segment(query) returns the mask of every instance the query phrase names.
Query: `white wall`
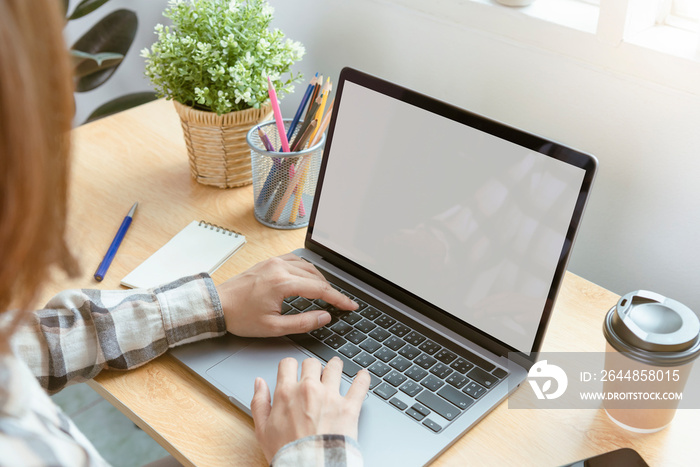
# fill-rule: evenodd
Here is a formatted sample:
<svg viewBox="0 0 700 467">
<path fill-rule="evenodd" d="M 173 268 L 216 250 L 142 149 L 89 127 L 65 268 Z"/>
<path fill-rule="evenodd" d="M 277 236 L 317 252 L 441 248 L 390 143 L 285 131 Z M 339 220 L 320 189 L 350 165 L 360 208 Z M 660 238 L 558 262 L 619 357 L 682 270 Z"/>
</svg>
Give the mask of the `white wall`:
<svg viewBox="0 0 700 467">
<path fill-rule="evenodd" d="M 276 9 L 275 25 L 307 47 L 307 54 L 299 67 L 308 79 L 317 70 L 336 80 L 341 67 L 350 65 L 490 117 L 597 155 L 601 167 L 568 269 L 619 294 L 644 288 L 678 299 L 700 313 L 700 129 L 700 95 L 677 90 L 558 53 L 532 45 L 526 45 L 490 31 L 448 19 L 440 19 L 393 3 L 368 0 L 301 0 L 293 1 L 271 0 Z M 306 85 L 299 85 L 296 94 L 283 101 L 283 113 L 292 114 Z M 697 73 L 697 64 L 688 62 L 689 72 Z"/>
</svg>

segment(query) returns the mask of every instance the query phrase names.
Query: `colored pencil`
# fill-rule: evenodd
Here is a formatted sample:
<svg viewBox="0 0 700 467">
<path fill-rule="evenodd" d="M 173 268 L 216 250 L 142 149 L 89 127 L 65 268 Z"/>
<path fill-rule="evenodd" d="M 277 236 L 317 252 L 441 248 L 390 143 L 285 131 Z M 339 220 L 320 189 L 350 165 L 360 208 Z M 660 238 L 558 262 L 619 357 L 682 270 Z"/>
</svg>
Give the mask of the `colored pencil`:
<svg viewBox="0 0 700 467">
<path fill-rule="evenodd" d="M 303 97 L 294 117 L 287 132 L 287 139 L 290 140 L 305 108 L 311 96 L 312 92 L 315 87 L 318 75 L 316 72 L 316 76 L 312 78 Z"/>
<path fill-rule="evenodd" d="M 282 146 L 282 150 L 285 152 L 289 152 L 289 144 L 287 139 L 283 121 L 276 92 L 272 84 L 270 77 L 268 75 L 268 91 L 271 102 L 278 131 L 279 136 Z"/>
<path fill-rule="evenodd" d="M 320 126 L 313 139 L 309 144 L 309 148 L 315 146 L 320 140 L 323 134 L 326 130 L 330 122 L 331 117 L 334 104 L 334 98 L 330 105 L 328 110 L 325 114 L 322 121 Z"/>
<path fill-rule="evenodd" d="M 328 96 L 330 92 L 331 87 L 330 82 L 329 78 L 323 87 L 322 98 L 321 103 L 314 117 L 320 122 L 322 120 L 326 105 Z M 310 140 L 313 140 L 320 126 L 319 126 L 313 134 L 311 135 Z"/>
</svg>

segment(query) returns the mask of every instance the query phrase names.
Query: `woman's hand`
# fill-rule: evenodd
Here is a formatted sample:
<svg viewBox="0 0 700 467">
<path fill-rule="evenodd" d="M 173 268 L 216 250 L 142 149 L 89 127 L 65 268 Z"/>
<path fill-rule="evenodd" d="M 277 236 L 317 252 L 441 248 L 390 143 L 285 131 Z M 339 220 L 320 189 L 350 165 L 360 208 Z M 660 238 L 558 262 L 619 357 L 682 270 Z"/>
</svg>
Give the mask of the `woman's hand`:
<svg viewBox="0 0 700 467">
<path fill-rule="evenodd" d="M 261 378 L 255 379 L 255 391 L 251 404 L 251 410 L 255 425 L 256 436 L 269 463 L 281 447 L 291 442 L 308 436 L 320 434 L 335 434 L 348 436 L 357 439 L 358 421 L 362 404 L 369 388 L 370 376 L 367 370 L 363 369 L 358 372 L 345 397 L 341 396 L 339 391 L 343 364 L 339 358 L 333 357 L 323 369 L 320 361 L 311 357 L 302 362 L 301 378 L 297 380 L 298 368 L 298 361 L 292 358 L 287 358 L 281 361 L 278 368 L 277 383 L 274 394 L 274 402 L 271 406 L 270 392 L 266 382 Z"/>
<path fill-rule="evenodd" d="M 359 305 L 333 288 L 313 265 L 292 254 L 282 256 L 269 259 L 257 264 L 241 274 L 237 275 L 217 287 L 223 309 L 227 330 L 233 334 L 245 337 L 268 337 L 307 332 L 327 324 L 331 319 L 330 313 L 323 310 L 313 310 L 293 315 L 281 315 L 281 305 L 284 298 L 297 295 L 312 299 L 322 299 L 340 309 L 353 310 Z"/>
</svg>

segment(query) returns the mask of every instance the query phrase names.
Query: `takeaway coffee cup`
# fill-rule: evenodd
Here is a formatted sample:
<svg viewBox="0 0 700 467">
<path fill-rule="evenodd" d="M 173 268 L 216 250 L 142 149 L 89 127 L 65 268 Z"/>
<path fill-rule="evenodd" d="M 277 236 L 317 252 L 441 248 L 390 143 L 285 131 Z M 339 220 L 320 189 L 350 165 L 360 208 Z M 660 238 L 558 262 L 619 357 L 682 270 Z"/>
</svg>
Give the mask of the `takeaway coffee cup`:
<svg viewBox="0 0 700 467">
<path fill-rule="evenodd" d="M 695 313 L 683 304 L 653 292 L 639 290 L 623 296 L 607 314 L 604 321 L 603 330 L 607 342 L 606 346 L 605 369 L 603 373 L 604 408 L 609 417 L 617 424 L 628 430 L 645 433 L 656 432 L 666 427 L 673 418 L 685 385 L 694 361 L 700 354 L 700 321 Z"/>
</svg>

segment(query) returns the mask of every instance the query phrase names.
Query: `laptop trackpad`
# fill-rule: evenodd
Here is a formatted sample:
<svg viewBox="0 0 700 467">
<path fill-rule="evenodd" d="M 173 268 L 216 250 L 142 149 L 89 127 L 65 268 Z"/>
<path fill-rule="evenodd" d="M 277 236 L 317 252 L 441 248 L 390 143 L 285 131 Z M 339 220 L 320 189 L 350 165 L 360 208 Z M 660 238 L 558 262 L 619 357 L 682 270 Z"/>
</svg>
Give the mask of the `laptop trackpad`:
<svg viewBox="0 0 700 467">
<path fill-rule="evenodd" d="M 218 384 L 239 408 L 250 414 L 250 405 L 254 392 L 254 381 L 256 377 L 262 377 L 267 383 L 273 397 L 277 378 L 278 364 L 283 358 L 290 357 L 294 358 L 299 362 L 298 377 L 301 373 L 301 362 L 310 357 L 286 340 L 274 338 L 257 341 L 213 366 L 205 373 Z M 344 396 L 351 385 L 344 377 L 341 379 L 340 392 Z"/>
</svg>

